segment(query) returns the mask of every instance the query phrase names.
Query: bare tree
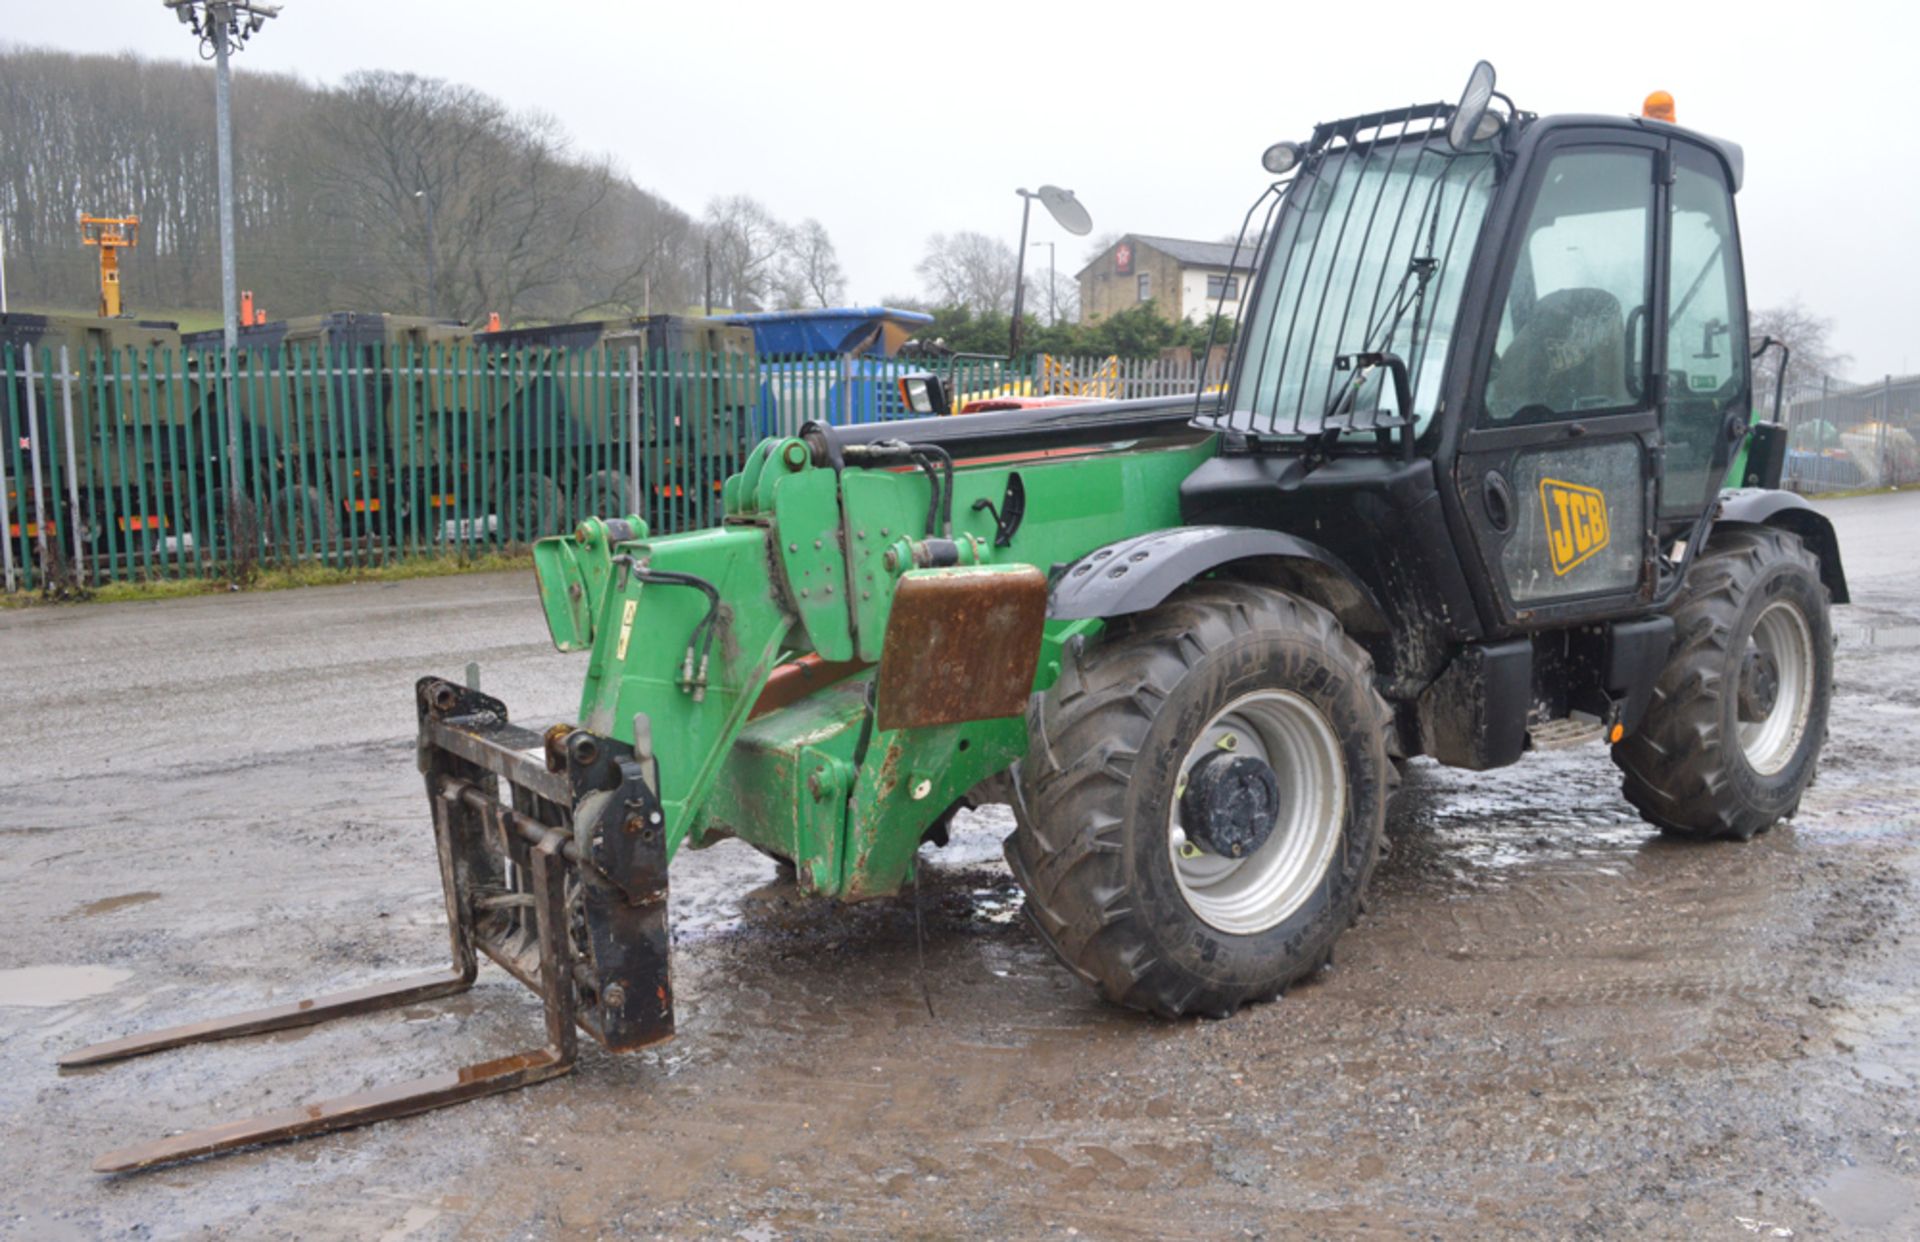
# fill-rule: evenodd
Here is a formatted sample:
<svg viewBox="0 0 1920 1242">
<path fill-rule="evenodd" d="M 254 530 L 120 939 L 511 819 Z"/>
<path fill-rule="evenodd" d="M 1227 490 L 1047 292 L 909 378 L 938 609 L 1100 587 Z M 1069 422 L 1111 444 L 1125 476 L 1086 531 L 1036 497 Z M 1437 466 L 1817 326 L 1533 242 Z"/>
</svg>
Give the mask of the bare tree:
<svg viewBox="0 0 1920 1242">
<path fill-rule="evenodd" d="M 1071 273 L 1050 269 L 1030 271 L 1027 277 L 1028 291 L 1025 313 L 1044 316 L 1049 323 L 1073 323 L 1079 320 L 1079 287 L 1077 279 Z"/>
<path fill-rule="evenodd" d="M 930 235 L 923 258 L 915 268 L 937 304 L 949 306 L 964 306 L 977 313 L 1011 313 L 1018 258 L 1006 243 L 976 231 Z"/>
<path fill-rule="evenodd" d="M 790 231 L 787 248 L 787 267 L 789 280 L 801 292 L 801 303 L 822 307 L 837 305 L 844 300 L 846 281 L 834 245 L 825 227 L 817 219 L 809 218 Z"/>
<path fill-rule="evenodd" d="M 1784 399 L 1789 402 L 1797 396 L 1820 392 L 1823 378 L 1834 378 L 1852 362 L 1852 356 L 1836 351 L 1830 343 L 1833 321 L 1810 312 L 1797 297 L 1779 306 L 1752 311 L 1749 329 L 1755 345 L 1769 336 L 1784 343 L 1790 351 Z M 1770 411 L 1781 359 L 1779 350 L 1768 350 L 1753 363 L 1753 392 L 1755 403 Z"/>
<path fill-rule="evenodd" d="M 718 303 L 739 311 L 758 311 L 776 299 L 780 260 L 788 231 L 765 205 L 748 195 L 733 195 L 713 200 L 706 209 L 703 227 L 713 270 L 713 292 Z"/>
</svg>

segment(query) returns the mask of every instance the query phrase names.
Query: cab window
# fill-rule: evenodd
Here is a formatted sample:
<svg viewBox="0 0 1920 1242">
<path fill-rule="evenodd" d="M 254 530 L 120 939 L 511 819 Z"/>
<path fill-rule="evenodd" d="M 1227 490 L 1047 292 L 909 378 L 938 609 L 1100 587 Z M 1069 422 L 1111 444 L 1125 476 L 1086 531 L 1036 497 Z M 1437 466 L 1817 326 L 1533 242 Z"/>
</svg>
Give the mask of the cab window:
<svg viewBox="0 0 1920 1242">
<path fill-rule="evenodd" d="M 1675 179 L 1670 196 L 1670 248 L 1668 297 L 1667 396 L 1663 427 L 1667 455 L 1661 509 L 1668 516 L 1697 514 L 1713 489 L 1725 415 L 1747 392 L 1747 336 L 1731 196 L 1717 161 L 1708 153 L 1676 141 Z"/>
<path fill-rule="evenodd" d="M 1648 149 L 1583 149 L 1561 152 L 1548 163 L 1522 236 L 1506 291 L 1486 388 L 1483 422 L 1505 424 L 1636 408 L 1644 395 L 1654 216 L 1653 153 Z"/>
</svg>

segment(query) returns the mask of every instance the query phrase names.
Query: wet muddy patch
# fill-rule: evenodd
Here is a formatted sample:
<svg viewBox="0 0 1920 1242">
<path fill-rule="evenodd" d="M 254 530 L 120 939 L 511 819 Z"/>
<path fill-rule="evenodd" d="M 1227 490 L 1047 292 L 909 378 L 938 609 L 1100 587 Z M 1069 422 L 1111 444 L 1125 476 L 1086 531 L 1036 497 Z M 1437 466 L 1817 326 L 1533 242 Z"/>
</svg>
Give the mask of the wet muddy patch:
<svg viewBox="0 0 1920 1242">
<path fill-rule="evenodd" d="M 51 1008 L 68 1005 L 108 992 L 132 976 L 130 971 L 94 965 L 42 965 L 0 971 L 0 1007 Z"/>
<path fill-rule="evenodd" d="M 155 891 L 140 891 L 103 898 L 89 902 L 77 908 L 67 918 L 93 917 L 112 913 L 116 911 L 158 900 L 162 895 Z"/>
</svg>

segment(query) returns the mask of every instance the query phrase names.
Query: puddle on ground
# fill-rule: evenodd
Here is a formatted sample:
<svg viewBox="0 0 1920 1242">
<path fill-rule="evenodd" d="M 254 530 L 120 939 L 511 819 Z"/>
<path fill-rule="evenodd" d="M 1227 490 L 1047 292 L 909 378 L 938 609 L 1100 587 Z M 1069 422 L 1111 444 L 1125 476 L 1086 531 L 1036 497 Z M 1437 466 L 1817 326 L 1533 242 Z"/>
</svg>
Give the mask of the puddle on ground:
<svg viewBox="0 0 1920 1242">
<path fill-rule="evenodd" d="M 80 965 L 46 965 L 0 971 L 0 1007 L 50 1008 L 65 1005 L 107 992 L 131 976 L 131 972 L 102 966 Z"/>
<path fill-rule="evenodd" d="M 1837 1171 L 1812 1195 L 1813 1199 L 1842 1225 L 1856 1229 L 1882 1229 L 1899 1221 L 1908 1214 L 1913 1204 L 1913 1193 L 1902 1180 L 1884 1171 L 1864 1166 L 1850 1166 Z"/>
<path fill-rule="evenodd" d="M 161 894 L 155 891 L 142 891 L 105 898 L 83 905 L 73 912 L 76 916 L 85 917 L 96 916 L 159 899 Z"/>
</svg>

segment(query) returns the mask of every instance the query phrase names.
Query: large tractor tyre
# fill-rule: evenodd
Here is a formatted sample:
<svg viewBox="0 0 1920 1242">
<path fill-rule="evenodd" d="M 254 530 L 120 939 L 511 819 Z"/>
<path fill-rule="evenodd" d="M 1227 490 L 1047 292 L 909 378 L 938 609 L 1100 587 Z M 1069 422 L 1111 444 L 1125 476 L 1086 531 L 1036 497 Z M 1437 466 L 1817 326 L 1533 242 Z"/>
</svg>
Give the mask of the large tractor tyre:
<svg viewBox="0 0 1920 1242">
<path fill-rule="evenodd" d="M 638 507 L 639 498 L 629 477 L 617 470 L 608 469 L 592 473 L 582 480 L 575 498 L 581 516 L 596 516 L 606 519 L 622 518 L 639 512 Z"/>
<path fill-rule="evenodd" d="M 1816 557 L 1793 534 L 1763 526 L 1717 531 L 1691 568 L 1674 607 L 1675 646 L 1655 685 L 1650 705 L 1639 730 L 1612 747 L 1614 761 L 1624 771 L 1623 792 L 1642 817 L 1671 835 L 1699 839 L 1749 839 L 1796 812 L 1826 736 L 1833 675 L 1830 603 Z"/>
<path fill-rule="evenodd" d="M 305 484 L 288 486 L 269 502 L 276 555 L 289 560 L 307 557 L 324 557 L 340 548 L 341 529 L 330 501 L 320 488 Z"/>
<path fill-rule="evenodd" d="M 1247 1002 L 1268 999 L 1329 961 L 1335 939 L 1355 920 L 1381 844 L 1392 776 L 1387 743 L 1391 716 L 1373 686 L 1373 663 L 1322 607 L 1278 590 L 1215 580 L 1190 586 L 1150 613 L 1117 619 L 1096 644 L 1072 643 L 1056 685 L 1029 705 L 1029 752 L 1013 773 L 1016 827 L 1005 848 L 1033 926 L 1067 966 L 1115 1003 L 1169 1017 L 1195 1013 L 1225 1017 Z"/>
<path fill-rule="evenodd" d="M 524 472 L 509 478 L 503 489 L 507 536 L 510 542 L 529 543 L 541 537 L 562 533 L 567 520 L 566 497 L 561 487 L 547 475 L 535 472 Z"/>
</svg>

